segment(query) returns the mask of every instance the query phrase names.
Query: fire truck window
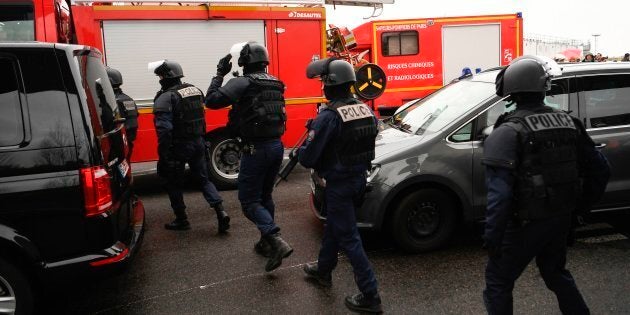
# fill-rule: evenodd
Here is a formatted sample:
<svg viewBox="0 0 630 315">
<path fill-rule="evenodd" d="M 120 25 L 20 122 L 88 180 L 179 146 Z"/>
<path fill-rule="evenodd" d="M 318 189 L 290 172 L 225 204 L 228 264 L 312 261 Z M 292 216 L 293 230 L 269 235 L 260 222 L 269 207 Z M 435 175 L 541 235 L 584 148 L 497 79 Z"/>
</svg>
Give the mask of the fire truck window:
<svg viewBox="0 0 630 315">
<path fill-rule="evenodd" d="M 404 32 L 387 32 L 382 34 L 382 50 L 384 56 L 390 56 L 413 55 L 418 54 L 419 50 L 418 31 L 406 31 Z"/>
<path fill-rule="evenodd" d="M 32 5 L 16 5 L 8 4 L 10 5 L 0 4 L 0 42 L 7 41 L 31 41 L 35 40 L 34 34 L 33 9 Z"/>
<path fill-rule="evenodd" d="M 0 147 L 5 146 L 11 146 L 20 144 L 24 138 L 22 112 L 20 99 L 18 89 L 18 77 L 15 63 L 9 59 L 0 57 L 0 73 L 3 73 L 0 77 Z"/>
</svg>

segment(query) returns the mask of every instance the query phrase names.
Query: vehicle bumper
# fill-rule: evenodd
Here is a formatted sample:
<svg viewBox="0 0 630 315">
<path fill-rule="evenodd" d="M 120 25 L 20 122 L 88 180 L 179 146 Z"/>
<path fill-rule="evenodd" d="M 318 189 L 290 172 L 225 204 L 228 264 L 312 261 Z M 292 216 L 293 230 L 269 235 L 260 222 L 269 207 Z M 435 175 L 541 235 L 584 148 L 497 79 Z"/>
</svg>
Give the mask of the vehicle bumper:
<svg viewBox="0 0 630 315">
<path fill-rule="evenodd" d="M 109 271 L 118 271 L 125 267 L 138 251 L 141 244 L 144 232 L 145 216 L 145 209 L 143 203 L 137 197 L 133 197 L 131 202 L 130 225 L 129 233 L 125 233 L 124 238 L 117 241 L 109 247 L 81 256 L 59 261 L 45 263 L 42 269 L 42 278 L 51 280 L 66 279 L 77 276 Z"/>
</svg>

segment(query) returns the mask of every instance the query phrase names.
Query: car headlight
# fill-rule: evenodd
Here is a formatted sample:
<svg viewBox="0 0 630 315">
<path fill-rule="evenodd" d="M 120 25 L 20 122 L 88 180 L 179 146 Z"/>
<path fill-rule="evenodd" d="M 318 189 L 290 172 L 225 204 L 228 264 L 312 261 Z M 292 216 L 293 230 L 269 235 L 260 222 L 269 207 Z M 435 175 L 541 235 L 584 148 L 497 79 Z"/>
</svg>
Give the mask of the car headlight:
<svg viewBox="0 0 630 315">
<path fill-rule="evenodd" d="M 372 164 L 371 169 L 367 171 L 367 183 L 370 183 L 376 176 L 380 170 L 381 166 L 378 164 Z"/>
</svg>

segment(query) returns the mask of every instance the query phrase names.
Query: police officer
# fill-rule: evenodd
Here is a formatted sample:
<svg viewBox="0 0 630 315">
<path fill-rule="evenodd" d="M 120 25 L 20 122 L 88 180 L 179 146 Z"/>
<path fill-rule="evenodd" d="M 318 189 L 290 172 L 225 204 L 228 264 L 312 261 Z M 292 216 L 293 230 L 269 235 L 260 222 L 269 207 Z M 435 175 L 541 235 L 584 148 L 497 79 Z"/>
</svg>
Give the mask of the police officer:
<svg viewBox="0 0 630 315">
<path fill-rule="evenodd" d="M 222 200 L 216 188 L 208 178 L 206 167 L 206 149 L 203 137 L 206 129 L 202 91 L 190 84 L 182 83 L 183 72 L 181 67 L 176 61 L 164 60 L 157 65 L 154 72 L 160 79 L 161 90 L 157 94 L 154 100 L 154 121 L 158 139 L 158 175 L 166 179 L 165 185 L 176 219 L 170 223 L 165 224 L 165 228 L 171 230 L 187 230 L 191 228 L 185 211 L 182 189 L 185 165 L 187 162 L 193 174 L 199 182 L 204 197 L 216 213 L 218 221 L 218 228 L 220 233 L 225 233 L 229 228 L 230 219 L 222 205 Z"/>
<path fill-rule="evenodd" d="M 217 72 L 208 89 L 205 103 L 208 108 L 217 109 L 232 105 L 227 126 L 232 135 L 241 139 L 243 143 L 238 180 L 238 196 L 245 216 L 254 223 L 260 232 L 261 238 L 254 246 L 256 253 L 269 258 L 264 269 L 268 272 L 280 267 L 283 259 L 292 254 L 293 250 L 280 236 L 280 229 L 274 219 L 275 207 L 272 197 L 274 182 L 283 160 L 284 149 L 280 138 L 284 132 L 286 119 L 284 96 L 284 84 L 279 80 L 265 71 L 269 61 L 268 53 L 265 47 L 255 42 L 250 42 L 241 47 L 238 65 L 243 67 L 243 76 L 231 79 L 222 88 L 223 78 L 232 68 L 231 58 L 229 54 L 220 60 L 217 66 Z"/>
<path fill-rule="evenodd" d="M 327 212 L 327 220 L 317 263 L 306 264 L 304 270 L 308 277 L 317 281 L 322 286 L 332 286 L 332 272 L 337 264 L 339 250 L 345 252 L 353 268 L 355 280 L 361 293 L 344 298 L 346 306 L 353 311 L 377 313 L 382 312 L 381 301 L 378 291 L 376 278 L 362 245 L 356 222 L 355 208 L 365 190 L 366 184 L 366 173 L 375 155 L 375 139 L 378 133 L 376 117 L 368 106 L 355 99 L 351 92 L 351 86 L 356 80 L 355 71 L 351 64 L 345 61 L 330 58 L 312 62 L 307 68 L 307 78 L 319 77 L 323 81 L 325 96 L 330 102 L 320 108 L 319 114 L 310 125 L 307 141 L 299 150 L 299 161 L 305 167 L 314 169 L 316 175 L 325 186 L 325 201 Z"/>
<path fill-rule="evenodd" d="M 117 70 L 108 66 L 106 69 L 111 84 L 114 90 L 117 104 L 122 118 L 125 118 L 125 127 L 129 150 L 127 158 L 129 161 L 132 155 L 133 145 L 137 134 L 138 122 L 138 111 L 137 106 L 134 100 L 123 92 L 120 86 L 123 84 L 122 74 Z"/>
<path fill-rule="evenodd" d="M 566 268 L 567 240 L 581 187 L 581 176 L 587 193 L 591 191 L 581 203 L 591 204 L 604 192 L 608 166 L 606 160 L 599 152 L 578 119 L 574 119 L 566 113 L 544 105 L 545 92 L 550 89 L 552 76 L 561 70 L 552 60 L 529 56 L 523 56 L 516 59 L 498 74 L 496 81 L 496 95 L 509 96 L 509 100 L 517 105 L 514 111 L 499 118 L 493 131 L 484 143 L 484 157 L 482 162 L 486 167 L 487 199 L 486 224 L 483 238 L 489 255 L 485 277 L 484 303 L 489 314 L 512 314 L 512 291 L 516 280 L 534 257 L 547 287 L 555 293 L 563 314 L 588 314 L 589 310 L 570 273 Z M 584 174 L 599 174 L 592 177 Z"/>
</svg>

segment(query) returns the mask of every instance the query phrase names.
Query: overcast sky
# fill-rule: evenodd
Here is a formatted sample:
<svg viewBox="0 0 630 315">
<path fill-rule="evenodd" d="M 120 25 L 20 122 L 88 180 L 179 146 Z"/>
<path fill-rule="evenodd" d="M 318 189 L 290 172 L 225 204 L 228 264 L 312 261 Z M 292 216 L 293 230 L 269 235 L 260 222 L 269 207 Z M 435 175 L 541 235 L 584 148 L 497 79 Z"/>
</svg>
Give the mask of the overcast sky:
<svg viewBox="0 0 630 315">
<path fill-rule="evenodd" d="M 598 37 L 596 49 L 604 55 L 613 56 L 621 56 L 626 52 L 630 52 L 630 0 L 611 0 L 593 1 L 576 0 L 570 1 L 558 0 L 418 0 L 395 0 L 394 5 L 385 5 L 382 13 L 378 18 L 363 19 L 371 15 L 373 8 L 338 6 L 334 10 L 332 6 L 327 6 L 327 23 L 347 26 L 352 28 L 370 20 L 409 18 L 424 18 L 469 15 L 501 14 L 523 12 L 524 35 L 538 34 L 584 41 L 591 41 L 591 50 L 595 49 L 592 34 L 602 34 Z"/>
</svg>

